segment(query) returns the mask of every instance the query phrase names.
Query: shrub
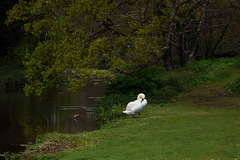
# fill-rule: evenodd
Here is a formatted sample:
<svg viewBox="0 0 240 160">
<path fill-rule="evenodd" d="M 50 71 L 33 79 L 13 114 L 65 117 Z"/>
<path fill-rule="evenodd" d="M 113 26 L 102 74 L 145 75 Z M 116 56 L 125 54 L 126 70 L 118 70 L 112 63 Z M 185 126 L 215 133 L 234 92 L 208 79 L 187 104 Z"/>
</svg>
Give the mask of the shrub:
<svg viewBox="0 0 240 160">
<path fill-rule="evenodd" d="M 18 160 L 20 158 L 20 154 L 16 153 L 4 152 L 3 156 L 5 160 Z"/>
<path fill-rule="evenodd" d="M 25 79 L 25 70 L 24 68 L 17 65 L 9 64 L 4 64 L 0 65 L 0 88 L 5 88 L 16 87 L 24 84 L 26 80 Z"/>
<path fill-rule="evenodd" d="M 152 89 L 157 88 L 161 86 L 164 86 L 164 81 L 158 80 L 160 79 L 155 79 L 156 77 L 156 75 L 163 75 L 162 73 L 166 72 L 165 71 L 163 67 L 156 66 L 152 66 L 152 67 L 147 68 L 139 72 L 134 73 L 130 75 L 120 75 L 117 80 L 113 82 L 109 85 L 107 87 L 105 90 L 104 94 L 106 95 L 115 94 L 122 94 L 130 96 L 130 97 L 135 99 L 138 93 L 141 92 L 145 93 L 146 95 L 149 91 L 150 93 Z"/>
<path fill-rule="evenodd" d="M 231 82 L 227 83 L 227 84 L 224 88 L 225 91 L 227 92 L 236 93 L 240 94 L 240 75 L 236 76 Z"/>
<path fill-rule="evenodd" d="M 94 105 L 98 107 L 98 108 L 95 112 L 99 121 L 104 123 L 105 122 L 115 119 L 119 118 L 119 117 L 123 116 L 123 115 L 122 111 L 125 109 L 125 105 L 130 101 L 130 99 L 127 95 L 121 94 L 109 94 L 111 95 L 106 95 L 102 98 L 97 100 L 97 101 Z"/>
</svg>

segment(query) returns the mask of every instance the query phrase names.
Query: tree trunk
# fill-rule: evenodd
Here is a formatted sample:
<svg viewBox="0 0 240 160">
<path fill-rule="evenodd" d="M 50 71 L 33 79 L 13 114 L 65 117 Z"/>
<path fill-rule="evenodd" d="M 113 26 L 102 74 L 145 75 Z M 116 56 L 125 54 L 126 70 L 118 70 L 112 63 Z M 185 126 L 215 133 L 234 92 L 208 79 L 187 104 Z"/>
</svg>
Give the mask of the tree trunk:
<svg viewBox="0 0 240 160">
<path fill-rule="evenodd" d="M 164 63 L 164 67 L 165 67 L 167 71 L 173 71 L 172 61 L 171 50 L 172 49 L 168 49 L 167 51 L 166 49 L 164 56 L 163 57 Z"/>
</svg>

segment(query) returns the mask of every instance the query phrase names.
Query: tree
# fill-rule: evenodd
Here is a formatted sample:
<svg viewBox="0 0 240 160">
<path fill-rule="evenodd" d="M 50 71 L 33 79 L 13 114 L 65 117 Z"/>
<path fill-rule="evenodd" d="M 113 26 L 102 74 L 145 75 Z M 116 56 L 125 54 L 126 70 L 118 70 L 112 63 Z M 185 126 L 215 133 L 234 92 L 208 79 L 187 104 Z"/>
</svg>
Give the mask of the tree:
<svg viewBox="0 0 240 160">
<path fill-rule="evenodd" d="M 171 70 L 173 64 L 174 65 L 186 66 L 190 63 L 196 58 L 201 59 L 206 59 L 214 57 L 218 48 L 219 48 L 220 44 L 224 39 L 230 27 L 233 27 L 236 22 L 239 3 L 237 0 L 225 1 L 227 0 L 201 0 L 199 1 L 187 0 L 184 1 L 169 1 L 171 10 L 173 11 L 171 14 L 172 21 L 170 21 L 168 32 L 167 43 L 169 44 L 166 51 L 168 54 L 167 59 Z"/>
<path fill-rule="evenodd" d="M 164 37 L 162 33 L 166 28 L 165 24 L 168 16 L 168 12 L 165 1 L 131 0 L 92 0 L 88 1 L 60 0 L 40 0 L 29 2 L 23 0 L 19 0 L 19 4 L 15 5 L 8 13 L 8 24 L 17 20 L 21 20 L 25 21 L 24 28 L 26 32 L 30 33 L 39 38 L 39 43 L 33 53 L 27 53 L 25 64 L 27 68 L 27 73 L 28 83 L 25 88 L 26 93 L 39 95 L 46 94 L 49 89 L 59 85 L 62 79 L 67 73 L 70 86 L 72 90 L 78 90 L 90 80 L 94 76 L 101 79 L 110 79 L 121 73 L 128 74 L 135 72 L 152 65 L 160 63 L 162 54 L 161 49 L 164 44 Z M 99 70 L 100 64 L 105 64 L 109 70 Z"/>
<path fill-rule="evenodd" d="M 211 23 L 215 22 L 212 26 L 212 28 L 214 28 L 213 36 L 215 43 L 213 43 L 210 56 L 222 56 L 220 55 L 226 56 L 230 56 L 240 52 L 239 47 L 240 43 L 239 34 L 240 25 L 239 24 L 239 6 L 240 4 L 238 0 L 234 0 L 226 1 L 222 0 L 220 1 L 216 1 L 208 8 L 212 7 L 211 12 L 208 12 L 209 16 L 207 17 L 209 20 L 209 17 L 214 17 Z"/>
<path fill-rule="evenodd" d="M 213 6 L 218 6 L 214 0 L 155 0 L 151 1 L 147 0 L 91 0 L 87 1 L 83 0 L 36 0 L 28 2 L 24 0 L 19 0 L 19 4 L 15 5 L 8 13 L 7 24 L 20 20 L 24 21 L 24 28 L 27 33 L 30 33 L 39 39 L 38 45 L 33 52 L 27 53 L 25 64 L 27 68 L 27 73 L 28 83 L 25 88 L 26 94 L 32 94 L 41 95 L 45 94 L 53 87 L 59 86 L 64 77 L 68 76 L 68 81 L 72 90 L 78 90 L 84 85 L 93 77 L 107 80 L 112 79 L 120 74 L 129 74 L 140 71 L 148 66 L 157 65 L 164 65 L 168 70 L 172 70 L 174 64 L 180 64 L 184 66 L 190 63 L 195 58 L 203 55 L 207 55 L 207 40 L 213 40 L 215 36 L 215 30 L 211 29 L 216 24 L 211 21 L 218 18 L 206 16 L 206 12 Z M 233 16 L 237 10 L 237 4 L 235 10 L 228 19 L 226 25 L 222 25 L 223 29 L 222 35 L 215 42 L 210 52 L 214 52 L 225 35 L 223 27 L 228 28 Z M 100 70 L 102 65 L 106 66 L 108 70 Z M 227 2 L 222 0 L 222 6 Z"/>
<path fill-rule="evenodd" d="M 202 9 L 201 21 L 201 25 L 200 29 L 202 30 L 200 37 L 201 37 L 201 43 L 202 55 L 206 58 L 213 58 L 218 47 L 220 43 L 224 38 L 230 26 L 234 23 L 233 19 L 235 16 L 238 10 L 239 4 L 239 2 L 235 0 L 227 1 L 223 0 L 221 1 L 211 1 L 213 2 L 206 1 Z"/>
</svg>

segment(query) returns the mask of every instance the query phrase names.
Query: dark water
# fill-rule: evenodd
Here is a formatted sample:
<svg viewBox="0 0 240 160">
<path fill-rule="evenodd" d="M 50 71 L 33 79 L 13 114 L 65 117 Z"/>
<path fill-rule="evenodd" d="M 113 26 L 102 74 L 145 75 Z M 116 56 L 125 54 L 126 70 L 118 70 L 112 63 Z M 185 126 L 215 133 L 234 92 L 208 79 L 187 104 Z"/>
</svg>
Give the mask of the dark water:
<svg viewBox="0 0 240 160">
<path fill-rule="evenodd" d="M 80 92 L 75 93 L 67 91 L 67 89 L 63 89 L 59 90 L 48 96 L 46 100 L 42 101 L 37 97 L 26 97 L 21 89 L 3 92 L 0 93 L 0 155 L 7 151 L 12 152 L 24 151 L 26 144 L 34 143 L 36 136 L 42 134 L 49 132 L 56 131 L 64 133 L 77 133 L 83 131 L 88 131 L 95 130 L 99 127 L 95 121 L 94 113 L 93 112 L 95 108 L 91 107 L 91 106 L 95 99 L 99 97 L 104 87 L 104 84 L 99 84 L 101 85 L 90 87 L 86 87 Z"/>
</svg>

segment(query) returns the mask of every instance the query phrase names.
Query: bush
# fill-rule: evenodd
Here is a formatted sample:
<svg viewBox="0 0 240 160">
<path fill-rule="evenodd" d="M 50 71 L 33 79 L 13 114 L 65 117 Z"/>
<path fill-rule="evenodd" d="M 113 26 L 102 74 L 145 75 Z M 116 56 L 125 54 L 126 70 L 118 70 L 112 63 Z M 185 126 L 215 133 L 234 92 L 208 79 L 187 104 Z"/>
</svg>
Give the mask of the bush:
<svg viewBox="0 0 240 160">
<path fill-rule="evenodd" d="M 231 82 L 227 83 L 227 84 L 224 88 L 225 91 L 227 92 L 236 93 L 240 94 L 240 75 L 236 76 Z"/>
<path fill-rule="evenodd" d="M 16 153 L 4 152 L 3 156 L 5 160 L 18 160 L 20 158 L 20 154 Z"/>
<path fill-rule="evenodd" d="M 102 98 L 97 100 L 97 101 L 94 105 L 99 108 L 95 111 L 95 113 L 99 121 L 104 123 L 105 122 L 115 119 L 116 119 L 123 116 L 123 115 L 122 111 L 125 110 L 125 105 L 131 100 L 127 95 L 119 94 L 109 94 L 111 95 L 106 95 Z"/>
<path fill-rule="evenodd" d="M 0 66 L 0 88 L 5 88 L 16 87 L 20 86 L 24 84 L 26 80 L 25 79 L 25 69 L 22 67 L 16 65 L 10 64 L 3 64 L 1 65 Z"/>
</svg>

